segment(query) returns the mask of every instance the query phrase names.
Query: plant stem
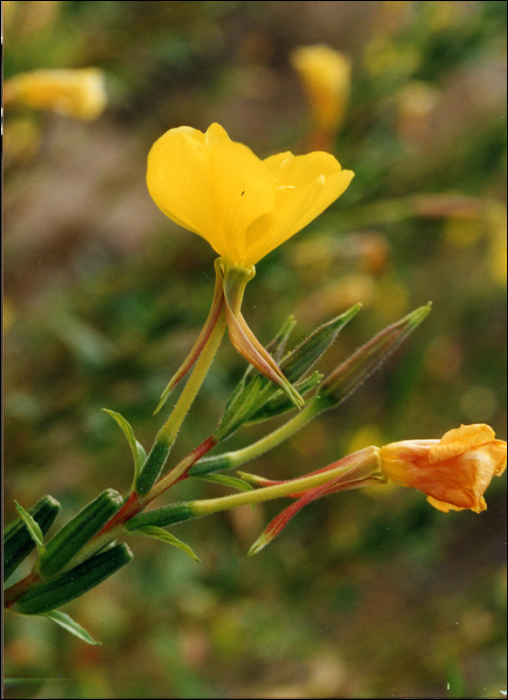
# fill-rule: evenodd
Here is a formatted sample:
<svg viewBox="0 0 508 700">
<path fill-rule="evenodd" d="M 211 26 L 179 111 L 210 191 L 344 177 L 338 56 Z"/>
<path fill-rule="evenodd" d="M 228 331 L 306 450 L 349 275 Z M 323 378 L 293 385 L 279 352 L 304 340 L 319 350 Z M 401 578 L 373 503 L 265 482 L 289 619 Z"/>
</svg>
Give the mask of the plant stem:
<svg viewBox="0 0 508 700">
<path fill-rule="evenodd" d="M 188 470 L 202 457 L 217 444 L 213 436 L 210 436 L 190 453 L 172 470 L 155 484 L 147 495 L 143 499 L 143 504 L 145 505 L 160 495 L 172 486 L 176 482 L 185 478 Z"/>
<path fill-rule="evenodd" d="M 310 400 L 302 410 L 286 423 L 268 435 L 262 438 L 256 442 L 244 448 L 219 455 L 209 458 L 211 463 L 217 461 L 218 469 L 212 469 L 209 471 L 215 471 L 219 469 L 229 469 L 235 468 L 261 455 L 277 446 L 289 438 L 293 435 L 326 408 L 319 396 Z M 198 469 L 195 473 L 207 473 L 205 467 L 206 459 L 196 465 L 198 468 L 202 466 L 204 469 Z"/>
<path fill-rule="evenodd" d="M 335 468 L 318 472 L 312 475 L 255 490 L 213 499 L 209 499 L 189 502 L 189 507 L 194 517 L 200 517 L 243 505 L 256 503 L 294 494 L 300 494 L 304 491 L 320 486 L 332 480 L 341 474 L 352 469 L 351 454 L 343 460 L 340 460 Z M 373 474 L 380 471 L 380 462 L 377 447 L 365 453 L 362 449 L 362 455 L 358 455 L 359 462 L 353 467 L 361 467 L 362 479 L 369 478 L 365 471 L 367 467 Z"/>
<path fill-rule="evenodd" d="M 222 339 L 226 326 L 226 317 L 224 309 L 222 308 L 212 332 L 202 350 L 198 360 L 186 384 L 172 413 L 157 435 L 156 442 L 161 445 L 172 447 L 182 423 L 198 392 L 212 362 Z"/>
</svg>

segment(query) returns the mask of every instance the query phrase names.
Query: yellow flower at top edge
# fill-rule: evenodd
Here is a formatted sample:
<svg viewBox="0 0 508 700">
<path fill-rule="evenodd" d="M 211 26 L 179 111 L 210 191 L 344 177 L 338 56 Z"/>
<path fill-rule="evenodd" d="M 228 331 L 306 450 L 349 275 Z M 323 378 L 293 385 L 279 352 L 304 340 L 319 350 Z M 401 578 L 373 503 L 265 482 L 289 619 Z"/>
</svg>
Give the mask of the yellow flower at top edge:
<svg viewBox="0 0 508 700">
<path fill-rule="evenodd" d="M 314 152 L 300 157 L 286 152 L 261 160 L 244 144 L 231 141 L 226 132 L 219 124 L 213 123 L 205 133 L 190 127 L 172 128 L 156 141 L 148 155 L 147 184 L 151 197 L 164 214 L 181 226 L 205 238 L 219 255 L 230 264 L 249 268 L 316 218 L 346 190 L 354 175 L 351 171 L 343 170 L 337 160 L 326 152 Z"/>
<path fill-rule="evenodd" d="M 351 61 L 341 53 L 324 44 L 298 47 L 291 53 L 290 60 L 293 67 L 297 72 L 306 90 L 316 124 L 321 128 L 327 131 L 335 131 L 342 122 L 349 102 L 351 83 Z"/>
</svg>

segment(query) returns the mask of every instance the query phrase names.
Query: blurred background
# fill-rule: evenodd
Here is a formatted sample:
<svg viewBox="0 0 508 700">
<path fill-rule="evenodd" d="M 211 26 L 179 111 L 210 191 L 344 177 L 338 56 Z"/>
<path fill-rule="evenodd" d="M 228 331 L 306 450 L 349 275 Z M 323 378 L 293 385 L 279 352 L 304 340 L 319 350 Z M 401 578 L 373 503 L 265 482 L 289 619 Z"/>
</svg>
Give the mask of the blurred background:
<svg viewBox="0 0 508 700">
<path fill-rule="evenodd" d="M 63 503 L 59 525 L 105 488 L 127 489 L 132 479 L 128 446 L 102 406 L 123 413 L 147 449 L 164 418 L 151 415 L 164 386 L 192 345 L 207 314 L 213 291 L 213 252 L 206 242 L 166 220 L 151 200 L 145 186 L 146 156 L 153 142 L 167 129 L 185 124 L 204 130 L 215 120 L 261 156 L 316 147 L 329 149 L 356 177 L 347 192 L 315 222 L 261 262 L 246 295 L 243 313 L 261 341 L 266 343 L 291 312 L 298 318 L 294 341 L 359 300 L 364 306 L 320 365 L 327 372 L 388 323 L 432 299 L 433 313 L 403 347 L 345 404 L 312 423 L 287 444 L 249 465 L 251 471 L 273 478 L 288 478 L 320 467 L 366 445 L 412 438 L 434 438 L 463 423 L 487 422 L 506 439 L 506 4 L 495 2 L 41 2 L 4 2 L 5 77 L 16 96 L 5 92 L 5 279 L 4 286 L 6 523 L 13 517 L 14 498 L 26 507 L 48 492 Z M 266 550 L 250 559 L 246 552 L 268 521 L 286 505 L 276 502 L 185 523 L 174 531 L 198 553 L 200 564 L 162 543 L 129 539 L 136 561 L 96 589 L 63 608 L 104 644 L 91 648 L 45 620 L 8 615 L 5 621 L 5 670 L 7 698 L 299 697 L 502 697 L 506 695 L 505 480 L 496 479 L 487 493 L 488 511 L 443 514 L 430 507 L 421 493 L 399 488 L 367 489 L 330 497 L 308 506 Z M 226 340 L 173 449 L 176 460 L 208 436 L 245 365 Z M 92 68 L 103 71 L 107 103 L 99 94 L 91 111 L 72 104 L 31 105 L 18 84 L 21 74 L 36 70 Z M 323 43 L 341 54 L 341 75 L 331 118 L 323 120 L 297 48 Z M 192 480 L 170 494 L 176 500 L 223 495 L 224 487 Z M 266 433 L 266 424 L 239 431 L 226 447 L 241 447 Z"/>
</svg>

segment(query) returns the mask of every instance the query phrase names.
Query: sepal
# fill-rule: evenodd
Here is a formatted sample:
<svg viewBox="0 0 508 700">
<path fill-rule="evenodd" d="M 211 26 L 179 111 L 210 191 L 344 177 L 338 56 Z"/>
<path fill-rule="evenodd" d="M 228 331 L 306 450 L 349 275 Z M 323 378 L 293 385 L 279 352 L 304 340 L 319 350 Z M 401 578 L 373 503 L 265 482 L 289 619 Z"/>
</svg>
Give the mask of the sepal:
<svg viewBox="0 0 508 700">
<path fill-rule="evenodd" d="M 420 307 L 399 321 L 389 326 L 375 336 L 359 349 L 324 380 L 320 389 L 320 399 L 324 408 L 329 408 L 337 406 L 346 400 L 399 346 L 427 316 L 431 309 L 430 301 L 427 305 Z"/>
<path fill-rule="evenodd" d="M 283 392 L 278 391 L 270 398 L 257 410 L 251 415 L 245 423 L 247 425 L 273 418 L 291 410 L 295 407 Z M 295 387 L 298 388 L 300 395 L 305 396 L 308 394 L 321 383 L 324 375 L 317 371 L 308 377 L 303 379 L 299 382 L 295 382 Z"/>
</svg>

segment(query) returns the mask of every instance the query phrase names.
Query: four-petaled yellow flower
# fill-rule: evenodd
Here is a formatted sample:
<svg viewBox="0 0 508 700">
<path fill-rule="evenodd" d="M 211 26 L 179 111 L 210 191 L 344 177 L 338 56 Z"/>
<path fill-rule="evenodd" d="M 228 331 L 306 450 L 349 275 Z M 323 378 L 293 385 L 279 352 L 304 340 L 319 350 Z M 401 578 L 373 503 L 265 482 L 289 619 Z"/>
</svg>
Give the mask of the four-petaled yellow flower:
<svg viewBox="0 0 508 700">
<path fill-rule="evenodd" d="M 176 223 L 206 239 L 214 249 L 227 263 L 248 268 L 252 266 L 307 225 L 320 214 L 346 190 L 354 175 L 351 171 L 343 170 L 337 160 L 328 153 L 314 152 L 300 157 L 286 152 L 262 160 L 243 144 L 231 141 L 226 132 L 219 124 L 213 123 L 205 133 L 189 127 L 172 128 L 154 143 L 148 158 L 147 183 L 150 194 L 163 213 Z"/>
<path fill-rule="evenodd" d="M 478 513 L 486 509 L 486 505 L 483 495 L 494 475 L 500 476 L 506 468 L 507 454 L 507 443 L 496 439 L 494 431 L 488 425 L 476 424 L 450 430 L 439 440 L 411 440 L 393 443 L 383 447 L 379 451 L 384 475 L 400 485 L 413 487 L 427 494 L 429 503 L 441 511 L 470 509 Z"/>
</svg>

